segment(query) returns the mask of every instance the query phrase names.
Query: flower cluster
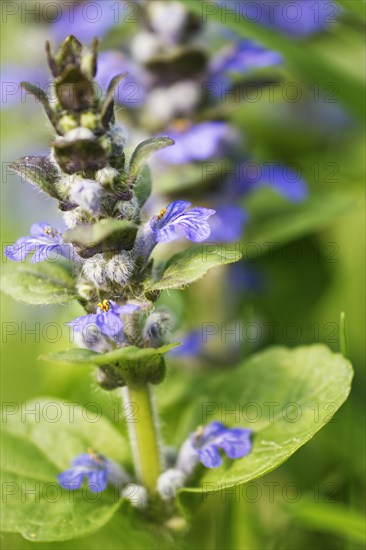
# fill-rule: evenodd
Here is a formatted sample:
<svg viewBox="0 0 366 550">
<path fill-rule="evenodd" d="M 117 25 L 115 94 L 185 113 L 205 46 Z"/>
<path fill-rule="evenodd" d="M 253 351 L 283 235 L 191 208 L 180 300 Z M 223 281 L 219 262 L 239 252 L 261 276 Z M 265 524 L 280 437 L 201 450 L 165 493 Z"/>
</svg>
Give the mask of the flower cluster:
<svg viewBox="0 0 366 550">
<path fill-rule="evenodd" d="M 245 457 L 251 451 L 251 430 L 242 428 L 229 428 L 219 422 L 215 421 L 205 426 L 201 426 L 186 439 L 179 451 L 175 466 L 161 474 L 157 482 L 157 491 L 164 500 L 170 500 L 174 498 L 178 490 L 182 488 L 200 461 L 206 468 L 216 468 L 222 465 L 223 460 L 219 450 L 222 450 L 229 459 L 239 459 Z M 101 492 L 105 490 L 108 484 L 117 486 L 120 490 L 131 481 L 129 477 L 119 465 L 90 449 L 88 452 L 80 455 L 73 459 L 71 468 L 61 473 L 58 477 L 58 481 L 63 488 L 71 490 L 79 489 L 86 477 L 90 491 Z"/>
<path fill-rule="evenodd" d="M 148 289 L 163 273 L 152 255 L 156 246 L 183 238 L 198 244 L 209 238 L 215 225 L 215 210 L 193 205 L 188 201 L 178 200 L 169 203 L 153 216 L 147 216 L 143 208 L 151 190 L 150 176 L 145 164 L 150 154 L 175 143 L 170 137 L 160 137 L 149 139 L 139 144 L 128 160 L 125 154 L 125 131 L 115 125 L 114 106 L 114 91 L 123 74 L 113 78 L 104 96 L 100 97 L 95 93 L 93 85 L 97 69 L 97 41 L 93 42 L 93 51 L 87 51 L 73 35 L 65 40 L 56 56 L 46 45 L 49 66 L 53 76 L 54 101 L 32 84 L 25 82 L 22 86 L 40 100 L 56 133 L 51 152 L 47 157 L 25 157 L 12 164 L 12 170 L 23 175 L 43 192 L 57 200 L 67 228 L 63 233 L 45 223 L 37 223 L 31 227 L 29 236 L 22 237 L 5 249 L 5 256 L 13 262 L 25 262 L 32 253 L 31 261 L 37 264 L 38 284 L 46 280 L 47 290 L 71 280 L 72 296 L 85 308 L 85 313 L 70 322 L 78 346 L 85 350 L 75 355 L 98 366 L 97 381 L 103 389 L 111 390 L 124 386 L 126 391 L 143 391 L 142 403 L 145 407 L 145 418 L 152 420 L 147 430 L 143 428 L 143 435 L 155 430 L 148 384 L 161 382 L 165 372 L 164 354 L 172 347 L 167 345 L 172 322 L 168 311 L 155 309 L 157 293 Z M 148 501 L 148 491 L 157 491 L 163 500 L 170 500 L 185 483 L 199 461 L 208 468 L 219 467 L 222 461 L 220 449 L 231 459 L 244 457 L 250 450 L 249 430 L 227 428 L 219 423 L 212 423 L 190 435 L 180 450 L 175 467 L 165 471 L 159 465 L 152 482 L 147 468 L 137 486 L 137 506 L 145 506 Z M 98 493 L 105 490 L 109 484 L 117 486 L 121 496 L 127 495 L 126 488 L 131 479 L 119 465 L 92 449 L 72 459 L 71 468 L 58 475 L 59 485 L 68 490 L 78 490 L 86 479 L 90 490 Z M 45 261 L 60 259 L 58 271 L 50 276 Z M 192 267 L 186 266 L 190 281 Z M 149 449 L 157 447 L 157 437 Z"/>
</svg>

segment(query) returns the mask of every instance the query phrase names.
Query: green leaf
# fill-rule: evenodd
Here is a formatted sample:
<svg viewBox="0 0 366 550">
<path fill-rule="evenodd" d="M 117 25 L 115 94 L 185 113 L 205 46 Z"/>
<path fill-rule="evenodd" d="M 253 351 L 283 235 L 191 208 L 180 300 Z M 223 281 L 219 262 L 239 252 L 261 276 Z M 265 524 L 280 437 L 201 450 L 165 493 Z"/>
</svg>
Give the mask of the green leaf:
<svg viewBox="0 0 366 550">
<path fill-rule="evenodd" d="M 172 344 L 168 344 L 158 348 L 139 348 L 134 346 L 130 346 L 114 350 L 97 358 L 95 362 L 96 364 L 101 365 L 108 364 L 112 362 L 118 362 L 119 365 L 131 365 L 135 363 L 145 362 L 158 356 L 161 356 L 180 344 L 174 343 Z"/>
<path fill-rule="evenodd" d="M 155 357 L 163 355 L 178 345 L 178 343 L 173 343 L 157 348 L 140 348 L 133 346 L 129 346 L 114 350 L 105 354 L 98 353 L 91 350 L 77 348 L 51 353 L 41 356 L 41 359 L 52 362 L 65 364 L 106 365 L 113 363 L 117 363 L 120 365 L 130 365 L 151 359 Z"/>
<path fill-rule="evenodd" d="M 316 532 L 327 533 L 349 538 L 361 544 L 366 544 L 365 527 L 365 518 L 363 514 L 346 506 L 339 503 L 331 502 L 333 503 L 312 502 L 304 498 L 303 502 L 295 504 L 288 508 L 288 512 L 291 518 L 298 524 Z"/>
<path fill-rule="evenodd" d="M 269 245 L 280 245 L 320 230 L 332 223 L 341 215 L 357 204 L 355 197 L 339 192 L 331 192 L 314 194 L 302 203 L 296 204 L 290 203 L 270 189 L 261 189 L 251 195 L 244 204 L 252 220 L 244 234 L 245 243 L 255 243 L 256 246 L 244 248 L 249 259 L 252 253 L 257 259 L 259 251 L 264 252 L 268 251 Z"/>
<path fill-rule="evenodd" d="M 74 365 L 78 364 L 85 365 L 96 365 L 93 358 L 97 358 L 100 354 L 97 352 L 88 349 L 80 348 L 73 348 L 66 350 L 55 352 L 40 356 L 40 359 L 50 362 L 58 363 L 68 365 Z"/>
<path fill-rule="evenodd" d="M 340 345 L 340 350 L 343 356 L 348 358 L 349 357 L 348 348 L 348 338 L 347 334 L 346 317 L 345 312 L 341 312 L 340 315 L 339 333 Z"/>
<path fill-rule="evenodd" d="M 127 74 L 127 72 L 118 75 L 113 78 L 110 82 L 107 89 L 106 95 L 104 99 L 101 108 L 100 117 L 102 124 L 106 129 L 110 123 L 114 121 L 114 97 L 116 89 L 119 83 Z"/>
<path fill-rule="evenodd" d="M 337 0 L 338 3 L 346 10 L 347 10 L 355 15 L 364 23 L 366 19 L 365 0 Z"/>
<path fill-rule="evenodd" d="M 22 88 L 27 92 L 32 94 L 37 100 L 41 102 L 48 117 L 54 127 L 56 123 L 56 117 L 51 107 L 48 96 L 43 90 L 32 84 L 25 81 L 21 83 Z"/>
<path fill-rule="evenodd" d="M 10 169 L 19 176 L 37 187 L 50 196 L 57 199 L 62 202 L 63 198 L 59 193 L 55 185 L 59 179 L 59 173 L 54 163 L 47 157 L 29 156 L 25 157 L 22 157 L 10 164 Z"/>
<path fill-rule="evenodd" d="M 67 231 L 63 237 L 65 242 L 73 243 L 77 248 L 78 253 L 85 258 L 90 257 L 97 253 L 119 250 L 129 250 L 133 247 L 138 227 L 132 222 L 125 220 L 106 219 L 94 224 L 83 224 Z"/>
<path fill-rule="evenodd" d="M 91 447 L 114 461 L 121 463 L 127 459 L 126 451 L 128 447 L 127 440 L 107 421 L 99 415 L 97 408 L 82 408 L 74 403 L 68 404 L 51 398 L 34 401 L 26 404 L 24 410 L 36 412 L 24 416 L 23 408 L 15 414 L 8 412 L 3 415 L 3 424 L 2 483 L 4 507 L 2 521 L 2 530 L 6 532 L 18 532 L 31 541 L 62 541 L 82 536 L 97 530 L 110 520 L 121 504 L 111 488 L 97 496 L 86 489 L 74 491 L 67 491 L 60 488 L 57 482 L 57 475 L 70 467 L 71 460 Z"/>
<path fill-rule="evenodd" d="M 162 149 L 175 143 L 171 138 L 167 137 L 159 137 L 155 138 L 151 138 L 139 144 L 136 148 L 131 157 L 129 166 L 129 170 L 126 182 L 129 187 L 132 187 L 140 174 L 143 167 L 149 157 L 154 153 Z"/>
<path fill-rule="evenodd" d="M 187 285 L 199 279 L 208 272 L 211 268 L 216 267 L 237 261 L 241 259 L 241 254 L 236 250 L 226 250 L 225 246 L 207 243 L 199 247 L 197 246 L 189 248 L 182 252 L 175 255 L 169 260 L 163 273 L 159 280 L 155 280 L 148 279 L 145 283 L 145 292 L 184 288 Z"/>
<path fill-rule="evenodd" d="M 142 207 L 150 196 L 152 188 L 151 174 L 148 166 L 144 166 L 142 169 L 134 186 L 134 192 L 137 198 L 139 206 Z"/>
<path fill-rule="evenodd" d="M 99 366 L 103 374 L 103 379 L 102 386 L 107 389 L 113 389 L 125 385 L 126 383 L 131 384 L 151 383 L 155 384 L 159 383 L 164 379 L 166 368 L 163 355 L 179 344 L 174 343 L 157 348 L 140 348 L 133 346 L 117 349 L 105 354 L 101 354 L 90 350 L 82 349 L 72 349 L 48 354 L 41 357 L 44 360 L 63 364 L 78 365 Z"/>
<path fill-rule="evenodd" d="M 315 345 L 289 349 L 280 347 L 270 348 L 253 356 L 236 369 L 210 378 L 210 391 L 200 399 L 196 397 L 195 402 L 196 415 L 195 422 L 206 423 L 217 420 L 236 427 L 246 427 L 253 430 L 252 440 L 253 446 L 251 452 L 241 459 L 225 461 L 221 467 L 214 469 L 205 469 L 199 487 L 184 488 L 180 493 L 182 505 L 188 505 L 193 494 L 202 498 L 202 492 L 214 492 L 245 483 L 257 478 L 276 468 L 317 433 L 331 418 L 346 399 L 349 394 L 353 372 L 350 363 L 342 355 L 333 353 L 323 345 Z M 189 386 L 198 388 L 199 382 L 191 382 Z"/>
<path fill-rule="evenodd" d="M 55 264 L 45 260 L 44 262 L 34 264 L 28 263 L 9 263 L 3 268 L 1 290 L 16 300 L 24 303 L 36 305 L 47 304 L 61 304 L 66 303 L 72 300 L 76 297 L 75 286 L 75 281 L 72 275 L 72 264 L 65 261 L 59 261 Z"/>
</svg>

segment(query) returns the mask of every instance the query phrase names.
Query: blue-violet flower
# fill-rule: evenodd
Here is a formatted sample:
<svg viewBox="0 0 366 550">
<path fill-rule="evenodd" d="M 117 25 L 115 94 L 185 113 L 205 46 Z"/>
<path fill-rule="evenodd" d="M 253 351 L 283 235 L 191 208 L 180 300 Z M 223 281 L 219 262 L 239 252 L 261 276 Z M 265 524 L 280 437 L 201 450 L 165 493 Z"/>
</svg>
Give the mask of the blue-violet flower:
<svg viewBox="0 0 366 550">
<path fill-rule="evenodd" d="M 75 490 L 80 488 L 85 477 L 87 478 L 88 486 L 91 491 L 95 493 L 104 491 L 107 487 L 107 483 L 117 486 L 121 488 L 129 482 L 129 477 L 119 465 L 91 449 L 86 453 L 80 454 L 72 460 L 72 467 L 58 475 L 58 481 L 61 487 L 70 490 Z"/>
<path fill-rule="evenodd" d="M 128 314 L 134 312 L 140 306 L 131 304 L 127 304 L 120 306 L 115 302 L 111 300 L 104 300 L 100 304 L 99 302 L 96 314 L 90 314 L 76 318 L 68 324 L 73 327 L 73 330 L 78 333 L 82 333 L 86 343 L 88 342 L 87 333 L 88 329 L 97 327 L 101 334 L 110 337 L 118 343 L 121 339 L 122 334 L 123 336 L 124 323 L 120 316 L 122 314 Z"/>
<path fill-rule="evenodd" d="M 179 238 L 184 237 L 194 242 L 201 242 L 205 240 L 210 236 L 211 230 L 208 221 L 209 217 L 215 214 L 215 210 L 199 207 L 190 208 L 191 202 L 177 200 L 165 207 L 147 223 L 142 226 L 137 236 L 133 252 L 134 257 L 143 256 L 147 259 L 157 244 L 171 242 Z"/>
<path fill-rule="evenodd" d="M 48 259 L 50 254 L 53 253 L 64 257 L 72 261 L 80 261 L 80 257 L 76 253 L 71 244 L 64 243 L 60 232 L 46 223 L 41 222 L 32 225 L 30 229 L 30 236 L 20 238 L 12 245 L 5 248 L 4 253 L 7 258 L 13 261 L 18 262 L 24 261 L 31 252 L 35 252 L 30 262 L 37 263 Z"/>
<path fill-rule="evenodd" d="M 251 430 L 243 428 L 228 428 L 220 422 L 214 421 L 204 427 L 200 427 L 193 433 L 189 436 L 182 446 L 178 456 L 176 467 L 187 474 L 191 473 L 196 465 L 199 461 L 208 468 L 214 468 L 219 467 L 222 463 L 222 457 L 220 453 L 221 448 L 230 459 L 242 458 L 249 453 L 252 445 L 250 439 Z"/>
</svg>

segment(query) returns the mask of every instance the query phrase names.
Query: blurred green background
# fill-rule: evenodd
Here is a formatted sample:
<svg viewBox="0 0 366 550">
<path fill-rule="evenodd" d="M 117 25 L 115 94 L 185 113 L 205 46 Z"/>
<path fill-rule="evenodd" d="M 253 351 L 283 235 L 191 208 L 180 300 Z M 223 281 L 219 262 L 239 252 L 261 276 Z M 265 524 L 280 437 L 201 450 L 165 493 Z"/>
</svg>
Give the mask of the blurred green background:
<svg viewBox="0 0 366 550">
<path fill-rule="evenodd" d="M 301 102 L 290 103 L 278 93 L 273 103 L 264 94 L 261 101 L 240 103 L 232 109 L 231 119 L 245 136 L 245 144 L 256 158 L 263 160 L 277 158 L 300 166 L 320 209 L 324 208 L 325 215 L 302 230 L 293 229 L 287 217 L 278 219 L 280 224 L 289 224 L 288 237 L 272 256 L 265 253 L 250 262 L 251 267 L 263 274 L 270 282 L 262 292 L 248 291 L 241 296 L 242 320 L 279 323 L 272 336 L 267 332 L 255 346 L 243 345 L 243 354 L 249 354 L 256 348 L 271 344 L 298 345 L 302 343 L 322 342 L 339 351 L 339 319 L 341 310 L 346 314 L 350 358 L 356 372 L 351 396 L 336 417 L 316 437 L 276 471 L 257 481 L 240 502 L 229 496 L 222 503 L 222 494 L 212 498 L 194 515 L 192 531 L 176 540 L 140 539 L 137 532 L 126 542 L 120 543 L 121 526 L 117 517 L 93 537 L 62 543 L 32 543 L 12 534 L 2 534 L 2 548 L 157 548 L 162 547 L 240 549 L 362 549 L 365 478 L 364 416 L 365 360 L 365 256 L 365 145 L 362 109 L 364 102 L 364 2 L 359 1 L 342 3 L 344 11 L 341 21 L 331 30 L 297 44 L 289 39 L 279 41 L 275 32 L 252 27 L 247 30 L 268 46 L 280 46 L 285 57 L 284 82 L 296 82 L 304 92 Z M 91 375 L 85 372 L 51 365 L 37 359 L 41 354 L 68 347 L 68 330 L 62 325 L 81 313 L 80 307 L 36 307 L 19 305 L 9 297 L 2 295 L 2 402 L 23 403 L 42 394 L 81 403 L 98 402 L 108 416 L 113 397 L 98 390 Z M 40 107 L 28 102 L 3 109 L 1 116 L 2 164 L 2 246 L 14 242 L 19 236 L 27 234 L 30 224 L 39 220 L 54 222 L 58 215 L 53 202 L 36 193 L 19 178 L 8 173 L 7 163 L 21 156 L 49 148 L 53 135 Z M 197 285 L 188 292 L 174 292 L 161 298 L 187 328 L 199 322 L 231 321 L 230 312 L 221 308 L 228 299 L 224 293 L 223 280 L 210 277 L 206 285 Z M 30 59 L 44 65 L 43 44 L 47 36 L 47 22 L 8 17 L 2 29 L 2 63 L 26 65 Z M 334 109 L 321 119 L 317 109 L 328 105 L 314 105 L 313 88 L 317 81 L 322 89 L 327 82 L 337 82 L 342 102 L 331 105 Z M 172 395 L 179 385 L 180 371 L 188 366 L 184 362 L 172 361 L 171 371 L 163 391 Z M 132 24 L 116 27 L 101 47 L 116 46 L 135 31 Z M 261 193 L 246 201 L 249 212 L 261 212 Z M 179 411 L 175 412 L 165 430 L 168 441 L 178 425 Z M 261 231 L 261 216 L 249 234 L 247 242 L 255 240 Z M 286 328 L 295 323 L 302 329 L 295 342 Z M 295 249 L 302 252 L 298 261 L 289 261 Z M 332 207 L 334 195 L 345 208 Z M 347 117 L 347 124 L 340 124 L 338 117 Z"/>
</svg>

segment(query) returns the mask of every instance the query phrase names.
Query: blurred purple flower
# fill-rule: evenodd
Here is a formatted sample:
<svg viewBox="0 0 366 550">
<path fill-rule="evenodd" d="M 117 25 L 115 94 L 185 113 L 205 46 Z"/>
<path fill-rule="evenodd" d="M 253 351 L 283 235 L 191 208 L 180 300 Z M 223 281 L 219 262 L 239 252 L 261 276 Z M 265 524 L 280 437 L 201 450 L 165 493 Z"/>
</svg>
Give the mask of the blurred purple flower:
<svg viewBox="0 0 366 550">
<path fill-rule="evenodd" d="M 257 293 L 263 292 L 267 282 L 265 275 L 261 272 L 256 270 L 246 262 L 241 261 L 231 264 L 228 268 L 228 279 L 229 287 L 235 291 L 242 293 L 244 292 Z"/>
<path fill-rule="evenodd" d="M 147 87 L 149 83 L 149 77 L 144 69 L 125 57 L 121 52 L 114 50 L 101 51 L 98 57 L 96 80 L 103 92 L 107 89 L 112 76 L 120 73 L 127 72 L 127 74 L 119 84 L 115 93 L 115 98 L 118 103 L 126 105 L 130 108 L 141 107 L 146 98 L 147 91 Z"/>
<path fill-rule="evenodd" d="M 340 13 L 340 8 L 336 2 L 331 2 L 327 0 L 317 0 L 315 3 L 307 0 L 298 0 L 294 1 L 286 0 L 280 0 L 276 2 L 270 2 L 267 0 L 258 0 L 255 2 L 243 2 L 236 0 L 216 0 L 220 5 L 229 10 L 234 10 L 250 21 L 279 31 L 290 36 L 302 38 L 315 33 L 320 32 L 332 24 L 338 21 Z"/>
<path fill-rule="evenodd" d="M 89 489 L 95 493 L 103 492 L 107 487 L 108 482 L 121 488 L 129 482 L 128 476 L 119 465 L 103 456 L 90 449 L 87 453 L 80 454 L 72 460 L 72 467 L 58 475 L 58 482 L 62 488 L 70 490 L 75 490 L 80 488 L 85 478 L 87 479 Z"/>
<path fill-rule="evenodd" d="M 182 338 L 178 338 L 178 340 L 181 340 L 181 345 L 175 348 L 168 352 L 171 357 L 175 357 L 179 358 L 184 357 L 193 357 L 197 356 L 200 352 L 202 348 L 203 344 L 202 339 L 202 329 L 193 330 L 184 335 Z"/>
<path fill-rule="evenodd" d="M 89 43 L 94 37 L 103 38 L 113 26 L 123 21 L 124 5 L 123 1 L 116 2 L 115 0 L 105 0 L 96 2 L 82 2 L 75 5 L 71 2 L 64 3 L 61 17 L 50 26 L 51 37 L 55 40 L 61 42 L 71 34 L 75 35 L 79 41 Z"/>
<path fill-rule="evenodd" d="M 47 70 L 37 67 L 17 65 L 13 64 L 11 67 L 6 65 L 1 67 L 2 80 L 1 85 L 1 108 L 6 109 L 22 103 L 27 103 L 28 106 L 37 102 L 33 97 L 21 88 L 20 83 L 23 81 L 28 81 L 45 91 L 46 91 L 50 80 Z M 31 97 L 33 99 L 27 101 L 27 97 Z"/>
<path fill-rule="evenodd" d="M 238 240 L 242 235 L 244 226 L 248 219 L 248 215 L 241 207 L 234 205 L 228 205 L 230 204 L 219 207 L 216 208 L 216 213 L 210 220 L 211 231 L 210 240 L 217 242 L 232 242 Z"/>
<path fill-rule="evenodd" d="M 228 458 L 233 459 L 241 458 L 245 456 L 250 452 L 252 445 L 250 439 L 251 430 L 242 428 L 228 428 L 220 422 L 214 421 L 204 427 L 199 427 L 195 432 L 191 434 L 183 444 L 180 450 L 177 461 L 176 468 L 182 471 L 186 474 L 190 474 L 195 466 L 200 461 L 206 468 L 214 468 L 219 467 L 222 463 L 222 457 L 220 453 L 220 448 L 224 451 Z"/>
<path fill-rule="evenodd" d="M 253 163 L 242 164 L 241 169 L 230 177 L 227 184 L 232 194 L 238 196 L 246 194 L 258 188 L 266 186 L 272 187 L 288 200 L 294 202 L 300 202 L 306 199 L 308 195 L 308 189 L 305 181 L 299 173 L 293 167 L 276 163 L 267 163 L 263 164 Z"/>
<path fill-rule="evenodd" d="M 204 161 L 216 156 L 221 156 L 229 146 L 233 139 L 233 131 L 228 123 L 221 121 L 205 121 L 191 126 L 187 129 L 179 131 L 175 128 L 168 129 L 167 132 L 171 138 L 175 140 L 175 146 L 161 150 L 157 155 L 163 160 L 172 164 L 182 164 L 194 161 Z"/>
<path fill-rule="evenodd" d="M 282 56 L 277 52 L 265 48 L 253 41 L 248 39 L 243 39 L 222 49 L 212 60 L 210 64 L 210 72 L 212 76 L 218 76 L 228 71 L 239 72 L 243 74 L 253 69 L 267 67 L 281 64 L 283 60 Z"/>
</svg>

